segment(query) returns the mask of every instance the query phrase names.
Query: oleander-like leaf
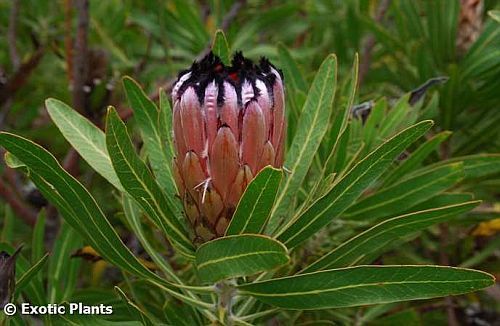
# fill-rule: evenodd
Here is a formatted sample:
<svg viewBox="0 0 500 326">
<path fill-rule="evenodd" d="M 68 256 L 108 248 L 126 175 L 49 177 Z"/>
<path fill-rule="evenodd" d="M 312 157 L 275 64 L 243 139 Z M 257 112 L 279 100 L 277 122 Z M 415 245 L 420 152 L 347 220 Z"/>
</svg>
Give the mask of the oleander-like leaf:
<svg viewBox="0 0 500 326">
<path fill-rule="evenodd" d="M 223 31 L 219 29 L 219 30 L 216 31 L 212 45 L 212 50 L 215 55 L 219 56 L 224 64 L 230 64 L 230 52 L 228 43 Z"/>
<path fill-rule="evenodd" d="M 444 206 L 450 206 L 460 204 L 468 201 L 472 201 L 475 197 L 470 193 L 446 193 L 446 192 L 437 195 L 417 205 L 412 207 L 405 210 L 404 213 L 416 212 L 418 211 L 432 209 Z"/>
<path fill-rule="evenodd" d="M 166 320 L 169 325 L 184 326 L 203 325 L 200 321 L 197 322 L 195 315 L 196 311 L 189 309 L 190 307 L 180 303 L 175 300 L 170 300 L 165 303 L 163 308 L 164 314 Z"/>
<path fill-rule="evenodd" d="M 277 238 L 289 248 L 293 248 L 310 237 L 320 229 L 330 223 L 332 219 L 337 217 L 351 205 L 353 201 L 357 199 L 365 189 L 371 185 L 385 170 L 402 151 L 425 133 L 432 125 L 432 121 L 423 121 L 402 131 L 381 145 L 357 164 L 325 195 L 312 204 L 306 211 L 284 228 Z"/>
<path fill-rule="evenodd" d="M 46 262 L 49 256 L 48 252 L 38 261 L 25 272 L 19 278 L 16 282 L 16 290 L 15 288 L 16 294 L 13 296 L 15 296 L 21 292 L 29 283 L 33 278 L 37 276 L 38 272 L 42 269 Z"/>
<path fill-rule="evenodd" d="M 83 236 L 89 244 L 93 247 L 109 262 L 135 275 L 159 281 L 163 281 L 140 263 L 137 259 L 123 243 L 91 195 L 78 181 L 64 170 L 57 161 L 54 156 L 38 145 L 18 135 L 2 132 L 0 136 L 0 145 L 10 152 L 28 168 L 30 177 L 42 194 L 58 208 L 65 220 Z"/>
<path fill-rule="evenodd" d="M 307 93 L 307 88 L 308 86 L 297 64 L 293 58 L 290 52 L 281 42 L 278 46 L 278 53 L 280 62 L 280 66 L 282 70 L 283 69 L 285 77 L 291 88 L 295 91 L 297 90 L 302 92 Z"/>
<path fill-rule="evenodd" d="M 390 217 L 424 201 L 429 199 L 451 187 L 462 179 L 464 175 L 463 164 L 459 163 L 453 163 L 432 169 L 426 170 L 422 173 L 416 174 L 411 178 L 399 182 L 391 186 L 381 190 L 361 200 L 347 210 L 343 216 L 347 219 L 366 220 L 376 220 L 385 217 Z"/>
<path fill-rule="evenodd" d="M 44 207 L 39 212 L 37 218 L 36 223 L 33 229 L 32 240 L 32 250 L 31 261 L 32 263 L 40 259 L 44 254 L 45 250 L 44 239 L 45 232 L 46 216 L 46 212 Z"/>
<path fill-rule="evenodd" d="M 258 175 L 254 178 L 248 186 L 239 202 L 235 212 L 226 231 L 226 235 L 233 235 L 247 233 L 261 233 L 267 221 L 276 197 L 283 174 L 282 171 L 269 166 L 260 171 Z"/>
<path fill-rule="evenodd" d="M 489 16 L 497 22 L 500 23 L 500 10 L 490 10 L 487 12 Z"/>
<path fill-rule="evenodd" d="M 164 142 L 160 128 L 168 128 L 168 126 L 160 126 L 160 112 L 152 101 L 147 96 L 138 84 L 128 76 L 123 79 L 123 85 L 129 102 L 139 126 L 147 155 L 153 171 L 158 183 L 165 192 L 168 206 L 178 219 L 182 216 L 180 202 L 175 200 L 177 192 L 170 163 L 172 159 Z"/>
<path fill-rule="evenodd" d="M 150 218 L 169 238 L 180 252 L 188 256 L 192 256 L 193 250 L 193 246 L 179 220 L 175 217 L 170 208 L 165 194 L 156 182 L 153 176 L 146 165 L 136 153 L 125 126 L 114 109 L 109 108 L 106 123 L 106 138 L 108 150 L 111 156 L 113 166 L 125 190 L 138 204 L 146 213 Z"/>
<path fill-rule="evenodd" d="M 141 322 L 142 325 L 148 326 L 152 326 L 156 324 L 152 320 L 148 315 L 137 306 L 134 302 L 130 300 L 124 292 L 117 286 L 113 287 L 117 293 L 120 297 L 121 299 L 126 305 L 129 312 L 136 320 Z"/>
<path fill-rule="evenodd" d="M 141 212 L 135 201 L 127 195 L 123 195 L 122 200 L 124 213 L 126 220 L 134 234 L 137 238 L 144 249 L 148 254 L 156 265 L 168 276 L 173 276 L 174 272 L 168 263 L 158 250 L 154 248 L 143 229 L 143 227 L 141 224 Z"/>
<path fill-rule="evenodd" d="M 81 259 L 74 259 L 70 256 L 83 245 L 82 239 L 76 231 L 65 222 L 60 225 L 60 227 L 55 241 L 52 248 L 48 266 L 48 272 L 47 293 L 49 302 L 60 302 L 66 299 L 69 299 L 63 295 L 70 293 L 74 288 L 76 284 L 76 280 L 81 263 Z"/>
<path fill-rule="evenodd" d="M 245 284 L 238 287 L 240 294 L 252 296 L 267 304 L 287 309 L 302 310 L 337 308 L 432 298 L 467 293 L 485 288 L 494 284 L 494 277 L 484 272 L 474 270 L 439 266 L 359 266 L 311 273 L 259 282 Z"/>
<path fill-rule="evenodd" d="M 446 206 L 428 210 L 416 212 L 392 218 L 376 225 L 353 238 L 345 242 L 304 269 L 301 273 L 307 273 L 320 270 L 351 266 L 357 264 L 371 263 L 366 258 L 379 254 L 397 240 L 403 239 L 407 236 L 424 229 L 435 224 L 444 222 L 472 209 L 480 203 L 480 201 L 473 201 L 450 206 Z"/>
<path fill-rule="evenodd" d="M 437 149 L 440 144 L 448 138 L 452 133 L 448 131 L 444 131 L 436 135 L 417 148 L 414 152 L 410 154 L 410 157 L 405 160 L 397 167 L 392 171 L 389 174 L 384 180 L 384 184 L 385 186 L 396 182 L 402 178 L 407 174 L 410 173 L 422 163 L 425 158 L 430 154 Z"/>
<path fill-rule="evenodd" d="M 293 140 L 292 145 L 286 156 L 285 166 L 292 172 L 283 182 L 270 218 L 268 228 L 268 233 L 273 232 L 292 204 L 292 199 L 297 193 L 307 173 L 315 155 L 325 134 L 328 129 L 330 115 L 336 88 L 337 70 L 337 60 L 335 55 L 330 55 L 323 62 L 318 71 L 310 89 L 297 127 L 297 131 Z"/>
<path fill-rule="evenodd" d="M 51 118 L 65 138 L 89 165 L 98 173 L 111 183 L 114 187 L 123 192 L 122 186 L 112 166 L 110 158 L 107 150 L 104 132 L 83 116 L 66 104 L 56 99 L 49 98 L 45 101 L 47 110 Z"/>
<path fill-rule="evenodd" d="M 278 241 L 262 235 L 256 235 L 244 234 L 242 235 L 229 236 L 216 239 L 201 245 L 196 252 L 196 265 L 200 278 L 204 282 L 215 282 L 227 278 L 251 275 L 256 273 L 273 269 L 288 262 L 289 258 L 286 247 Z"/>
<path fill-rule="evenodd" d="M 500 154 L 476 154 L 474 155 L 469 155 L 465 156 L 457 157 L 435 163 L 426 167 L 426 169 L 431 169 L 435 167 L 457 162 L 463 162 L 465 174 L 464 180 L 466 181 L 470 180 L 500 173 Z M 406 177 L 409 177 L 415 173 L 414 171 L 412 174 Z"/>
</svg>

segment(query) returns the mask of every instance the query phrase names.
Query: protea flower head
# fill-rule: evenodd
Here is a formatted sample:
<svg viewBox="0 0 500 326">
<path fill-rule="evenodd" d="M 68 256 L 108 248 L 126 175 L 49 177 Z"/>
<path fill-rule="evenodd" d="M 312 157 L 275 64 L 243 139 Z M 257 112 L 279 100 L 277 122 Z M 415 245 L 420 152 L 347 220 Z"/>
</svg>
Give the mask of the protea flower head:
<svg viewBox="0 0 500 326">
<path fill-rule="evenodd" d="M 280 168 L 283 163 L 285 132 L 286 127 L 285 116 L 283 79 L 280 71 L 263 57 L 257 65 L 239 53 L 235 54 L 230 67 L 224 65 L 219 57 L 210 53 L 199 62 L 194 62 L 189 70 L 181 72 L 172 92 L 173 107 L 173 129 L 176 157 L 173 164 L 179 193 L 183 201 L 186 214 L 200 243 L 218 237 L 223 236 L 240 198 L 248 184 L 261 169 L 269 165 Z"/>
</svg>

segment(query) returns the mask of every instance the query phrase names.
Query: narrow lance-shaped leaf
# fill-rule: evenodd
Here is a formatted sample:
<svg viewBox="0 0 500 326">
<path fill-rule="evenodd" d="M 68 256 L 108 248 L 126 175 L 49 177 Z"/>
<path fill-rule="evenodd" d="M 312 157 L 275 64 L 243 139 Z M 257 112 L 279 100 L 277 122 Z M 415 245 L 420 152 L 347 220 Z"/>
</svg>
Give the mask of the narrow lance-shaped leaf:
<svg viewBox="0 0 500 326">
<path fill-rule="evenodd" d="M 124 214 L 127 221 L 132 231 L 137 238 L 144 249 L 148 254 L 156 265 L 167 275 L 172 276 L 173 272 L 171 268 L 165 260 L 165 259 L 157 249 L 155 249 L 148 239 L 145 233 L 141 224 L 140 215 L 141 213 L 138 206 L 130 196 L 124 195 L 122 199 Z"/>
<path fill-rule="evenodd" d="M 162 230 L 179 250 L 182 253 L 188 256 L 192 256 L 193 247 L 181 223 L 174 215 L 170 209 L 165 195 L 157 183 L 146 165 L 139 157 L 135 151 L 127 132 L 126 127 L 119 117 L 114 109 L 109 108 L 106 123 L 106 139 L 109 153 L 110 151 L 113 166 L 123 186 L 127 192 Z"/>
<path fill-rule="evenodd" d="M 480 203 L 480 201 L 473 201 L 454 205 L 441 207 L 423 211 L 416 212 L 393 218 L 376 225 L 344 243 L 319 259 L 304 269 L 301 273 L 307 273 L 327 269 L 351 266 L 356 264 L 369 263 L 371 261 L 366 261 L 367 257 L 372 257 L 376 254 L 382 253 L 382 250 L 390 246 L 395 241 L 426 228 L 437 223 L 441 223 L 456 217 L 460 214 L 469 211 Z"/>
<path fill-rule="evenodd" d="M 45 251 L 44 242 L 45 228 L 46 216 L 46 212 L 43 207 L 38 214 L 36 223 L 33 229 L 32 242 L 32 250 L 31 261 L 34 262 L 40 259 L 43 255 Z"/>
<path fill-rule="evenodd" d="M 105 136 L 103 131 L 83 116 L 66 104 L 58 100 L 50 98 L 46 100 L 46 108 L 51 118 L 65 138 L 89 165 L 98 173 L 111 183 L 114 187 L 123 192 L 122 186 L 112 166 L 106 146 Z"/>
<path fill-rule="evenodd" d="M 248 186 L 240 200 L 229 226 L 226 231 L 226 235 L 231 235 L 247 233 L 261 233 L 270 213 L 278 191 L 281 180 L 283 175 L 282 171 L 271 167 L 266 167 L 256 176 Z"/>
<path fill-rule="evenodd" d="M 17 296 L 29 283 L 33 278 L 37 276 L 37 275 L 44 266 L 49 256 L 48 252 L 38 261 L 24 273 L 21 276 L 17 281 L 16 284 L 16 290 L 15 288 L 16 294 L 13 296 Z"/>
<path fill-rule="evenodd" d="M 404 180 L 364 198 L 347 210 L 343 216 L 346 219 L 369 220 L 373 221 L 383 217 L 390 217 L 420 203 L 433 197 L 437 194 L 446 190 L 461 180 L 464 176 L 463 163 L 452 163 L 416 174 L 414 177 Z"/>
<path fill-rule="evenodd" d="M 175 200 L 177 192 L 170 163 L 172 157 L 167 156 L 167 149 L 162 139 L 162 134 L 159 129 L 168 127 L 159 125 L 160 119 L 160 112 L 152 101 L 147 96 L 138 84 L 134 80 L 129 77 L 124 77 L 123 84 L 127 98 L 137 120 L 141 133 L 148 158 L 159 185 L 163 188 L 167 195 L 166 199 L 170 209 L 179 218 L 181 214 L 180 202 Z"/>
<path fill-rule="evenodd" d="M 300 310 L 323 309 L 346 307 L 424 299 L 467 293 L 488 287 L 494 284 L 494 277 L 489 274 L 475 270 L 437 266 L 360 266 L 354 267 L 330 270 L 241 285 L 238 287 L 240 294 L 252 296 L 265 303 L 287 309 Z"/>
<path fill-rule="evenodd" d="M 215 55 L 219 56 L 224 64 L 229 64 L 230 62 L 230 52 L 228 43 L 223 31 L 219 29 L 219 30 L 216 31 L 213 42 L 212 47 L 212 51 L 213 51 Z"/>
<path fill-rule="evenodd" d="M 278 46 L 278 53 L 280 61 L 281 67 L 284 71 L 285 77 L 290 86 L 294 90 L 298 90 L 306 93 L 308 85 L 298 67 L 290 52 L 281 42 Z"/>
<path fill-rule="evenodd" d="M 0 136 L 0 144 L 26 165 L 29 170 L 31 179 L 46 198 L 54 204 L 68 223 L 73 227 L 109 262 L 135 275 L 160 281 L 161 279 L 142 265 L 123 243 L 89 192 L 73 177 L 66 172 L 52 155 L 40 146 L 24 138 L 13 134 L 2 132 Z"/>
<path fill-rule="evenodd" d="M 493 175 L 500 172 L 500 154 L 474 154 L 476 155 L 471 155 L 456 157 L 446 160 L 437 162 L 431 165 L 425 167 L 425 169 L 431 169 L 435 167 L 457 162 L 462 162 L 464 166 L 465 176 L 465 181 L 478 178 L 485 177 L 489 175 Z M 414 172 L 404 178 L 412 176 L 415 172 Z"/>
<path fill-rule="evenodd" d="M 72 259 L 71 256 L 76 250 L 82 246 L 82 240 L 76 231 L 66 223 L 62 223 L 52 249 L 48 267 L 48 286 L 47 284 L 49 302 L 61 302 L 63 299 L 63 293 L 73 285 L 68 283 L 72 271 L 74 274 L 74 268 L 80 266 L 80 259 Z"/>
<path fill-rule="evenodd" d="M 170 105 L 169 98 L 164 89 L 160 89 L 159 94 L 159 106 L 160 110 L 159 113 L 159 125 L 162 142 L 164 143 L 165 147 L 165 152 L 166 158 L 170 163 L 174 156 L 174 146 L 173 142 L 172 125 L 172 109 Z"/>
<path fill-rule="evenodd" d="M 292 172 L 283 182 L 274 207 L 271 216 L 268 227 L 268 233 L 273 232 L 290 207 L 292 199 L 298 191 L 307 173 L 319 146 L 328 128 L 329 120 L 336 87 L 337 67 L 337 60 L 335 55 L 330 55 L 323 62 L 318 71 L 311 87 L 298 124 L 296 133 L 290 149 L 287 154 L 285 166 Z"/>
<path fill-rule="evenodd" d="M 404 211 L 404 213 L 408 213 L 418 211 L 432 209 L 439 207 L 446 206 L 450 206 L 460 204 L 468 201 L 472 201 L 474 198 L 473 194 L 469 193 L 446 193 L 446 192 L 435 196 L 432 198 L 415 206 Z"/>
<path fill-rule="evenodd" d="M 155 325 L 155 324 L 147 314 L 138 307 L 135 303 L 131 301 L 123 291 L 117 286 L 115 286 L 115 291 L 117 292 L 121 299 L 127 306 L 129 313 L 136 318 L 136 320 L 141 322 L 142 325 L 151 326 Z"/>
<path fill-rule="evenodd" d="M 286 247 L 278 241 L 262 235 L 240 235 L 224 237 L 208 242 L 199 247 L 196 253 L 196 266 L 201 280 L 205 282 L 215 282 L 227 278 L 251 275 L 256 273 L 273 269 L 288 262 L 289 258 Z"/>
<path fill-rule="evenodd" d="M 451 132 L 445 131 L 436 135 L 417 148 L 414 152 L 410 154 L 410 157 L 405 160 L 397 167 L 392 171 L 389 174 L 384 180 L 384 187 L 400 179 L 420 165 L 423 161 L 430 154 L 437 149 L 439 145 L 451 135 Z"/>
<path fill-rule="evenodd" d="M 318 200 L 300 216 L 289 224 L 277 238 L 290 248 L 294 247 L 301 243 L 310 237 L 320 229 L 330 223 L 332 219 L 340 215 L 355 200 L 360 196 L 362 192 L 374 182 L 403 150 L 426 132 L 432 125 L 432 121 L 423 121 L 399 133 L 380 146 L 352 168 L 327 194 Z"/>
<path fill-rule="evenodd" d="M 341 150 L 342 142 L 341 144 L 342 139 L 348 140 L 349 132 L 345 133 L 348 126 L 348 120 L 354 100 L 356 92 L 358 81 L 359 59 L 356 53 L 354 60 L 350 78 L 346 93 L 347 97 L 344 103 L 341 104 L 339 109 L 334 116 L 332 127 L 330 128 L 328 146 L 331 150 L 325 162 L 321 176 L 322 178 L 327 174 L 341 171 L 337 169 L 332 169 L 334 161 L 339 155 L 342 156 Z"/>
</svg>

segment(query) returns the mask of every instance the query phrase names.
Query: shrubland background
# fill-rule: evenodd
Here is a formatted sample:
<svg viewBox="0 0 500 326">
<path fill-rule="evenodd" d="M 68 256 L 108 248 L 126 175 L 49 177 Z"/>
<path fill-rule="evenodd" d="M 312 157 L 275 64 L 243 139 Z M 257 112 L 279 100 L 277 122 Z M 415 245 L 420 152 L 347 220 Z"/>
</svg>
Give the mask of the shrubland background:
<svg viewBox="0 0 500 326">
<path fill-rule="evenodd" d="M 358 88 L 355 104 L 359 104 L 352 119 L 354 128 L 369 115 L 374 104 L 386 100 L 390 106 L 403 96 L 436 77 L 437 82 L 419 92 L 419 118 L 431 118 L 436 122 L 431 136 L 447 130 L 452 132 L 426 160 L 428 164 L 444 159 L 480 154 L 495 158 L 500 148 L 500 29 L 497 1 L 370 1 L 366 0 L 326 1 L 180 1 L 74 1 L 66 0 L 48 1 L 0 0 L 0 129 L 18 133 L 50 149 L 69 172 L 78 177 L 99 201 L 129 247 L 139 254 L 143 251 L 124 225 L 111 186 L 78 157 L 51 121 L 44 107 L 45 99 L 51 97 L 63 100 L 102 128 L 107 105 L 114 105 L 123 119 L 127 119 L 130 132 L 134 131 L 134 119 L 122 89 L 121 78 L 126 74 L 138 80 L 155 101 L 160 87 L 169 89 L 180 71 L 208 52 L 216 29 L 223 29 L 232 51 L 240 50 L 253 60 L 265 55 L 285 71 L 289 124 L 293 127 L 298 110 L 317 68 L 328 53 L 336 53 L 339 65 L 339 81 L 347 81 L 356 52 L 360 57 Z M 460 187 L 460 191 L 472 193 L 483 202 L 478 208 L 455 222 L 425 232 L 417 239 L 399 247 L 380 259 L 380 263 L 430 263 L 477 268 L 499 276 L 499 194 L 500 176 L 497 168 L 493 173 L 479 175 Z M 78 270 L 75 294 L 85 300 L 118 301 L 112 290 L 114 284 L 125 282 L 122 273 L 103 262 L 69 257 L 85 244 L 76 235 L 64 252 L 53 247 L 61 224 L 56 210 L 45 201 L 25 177 L 2 164 L 0 182 L 2 242 L 25 245 L 24 252 L 29 256 L 31 239 L 40 209 L 45 206 L 46 224 L 44 237 L 45 248 L 58 254 L 59 265 Z M 498 322 L 500 291 L 497 285 L 485 291 L 451 300 L 438 300 L 425 304 L 415 303 L 379 313 L 382 322 L 423 323 L 427 322 L 479 324 L 479 321 Z M 54 263 L 48 266 L 47 277 L 59 267 Z M 339 231 L 338 241 L 348 236 Z"/>
</svg>

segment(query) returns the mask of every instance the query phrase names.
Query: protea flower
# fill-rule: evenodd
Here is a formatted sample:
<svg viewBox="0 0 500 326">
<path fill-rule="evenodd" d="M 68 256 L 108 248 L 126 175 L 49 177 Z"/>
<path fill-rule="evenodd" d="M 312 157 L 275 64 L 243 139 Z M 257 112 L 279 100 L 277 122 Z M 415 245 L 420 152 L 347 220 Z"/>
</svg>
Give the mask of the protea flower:
<svg viewBox="0 0 500 326">
<path fill-rule="evenodd" d="M 218 56 L 209 53 L 204 59 L 193 64 L 189 70 L 180 73 L 178 80 L 172 89 L 173 111 L 173 128 L 176 157 L 173 164 L 179 193 L 183 201 L 186 214 L 194 229 L 198 242 L 203 242 L 218 237 L 223 236 L 240 198 L 248 184 L 261 169 L 269 165 L 281 167 L 283 162 L 285 131 L 284 92 L 282 74 L 267 59 L 262 58 L 258 65 L 238 53 L 234 56 L 231 67 L 224 65 Z"/>
</svg>

